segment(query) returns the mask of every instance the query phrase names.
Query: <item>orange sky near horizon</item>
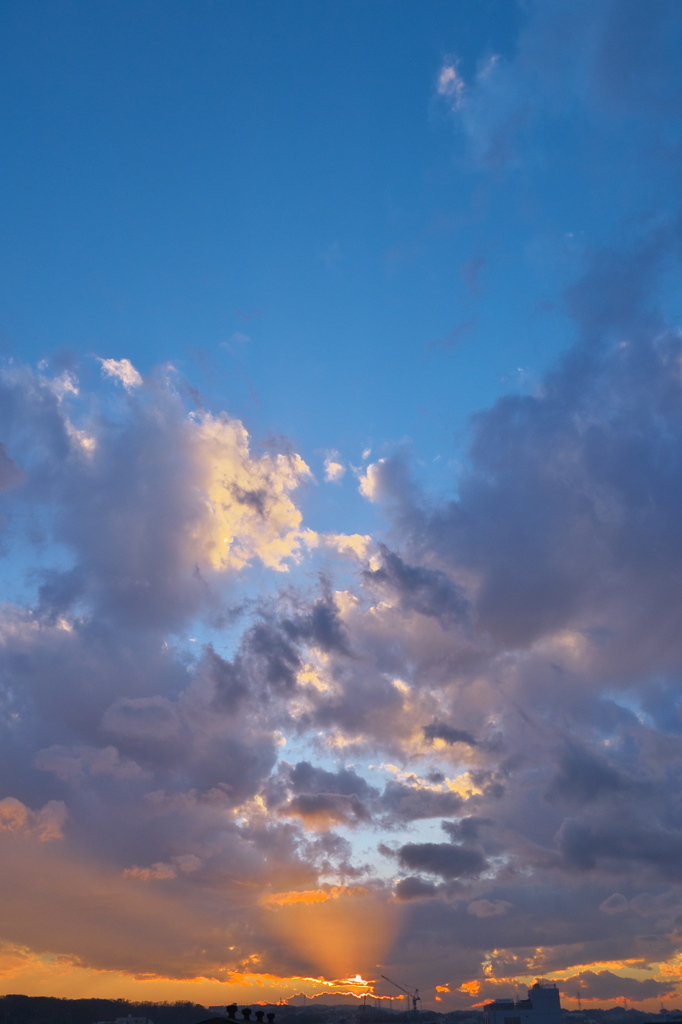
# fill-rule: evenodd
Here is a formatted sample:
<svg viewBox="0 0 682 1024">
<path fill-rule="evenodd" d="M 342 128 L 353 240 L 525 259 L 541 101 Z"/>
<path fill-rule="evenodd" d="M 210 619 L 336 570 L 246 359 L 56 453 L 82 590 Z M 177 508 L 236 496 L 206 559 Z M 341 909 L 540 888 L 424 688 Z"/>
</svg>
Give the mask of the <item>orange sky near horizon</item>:
<svg viewBox="0 0 682 1024">
<path fill-rule="evenodd" d="M 365 995 L 391 1002 L 398 1010 L 405 997 L 384 994 L 375 997 L 376 980 L 366 980 L 358 976 L 332 980 L 321 977 L 279 977 L 274 975 L 253 973 L 233 974 L 228 982 L 203 977 L 182 979 L 156 976 L 136 976 L 125 972 L 92 969 L 59 956 L 39 956 L 24 948 L 5 946 L 0 952 L 0 995 L 17 994 L 73 999 L 86 998 L 124 999 L 133 1002 L 163 1002 L 188 1001 L 210 1006 L 235 1002 L 241 1005 L 299 1001 L 302 996 L 324 1002 L 354 1002 L 362 1000 Z M 479 1008 L 495 997 L 491 986 L 500 987 L 506 996 L 533 984 L 535 977 L 527 975 L 500 979 L 482 978 L 462 983 L 457 990 L 468 997 L 459 1008 Z M 574 970 L 609 970 L 625 978 L 651 977 L 652 972 L 636 966 L 636 962 L 607 961 L 575 966 Z M 447 1012 L 448 1006 L 443 1001 L 451 992 L 449 983 L 422 991 L 422 1007 Z M 627 1004 L 651 1013 L 657 1013 L 662 1003 L 670 1008 L 682 1003 L 682 996 L 672 996 L 665 1000 L 653 998 Z M 590 999 L 583 996 L 580 1001 L 583 1008 L 607 1008 L 623 1001 L 614 999 Z M 656 977 L 674 974 L 679 983 L 681 969 L 678 963 L 657 965 Z M 567 1009 L 578 1009 L 578 991 L 562 993 L 562 1005 Z M 546 975 L 545 979 L 560 982 L 570 972 L 564 971 Z M 488 987 L 487 999 L 478 998 L 485 983 Z"/>
</svg>

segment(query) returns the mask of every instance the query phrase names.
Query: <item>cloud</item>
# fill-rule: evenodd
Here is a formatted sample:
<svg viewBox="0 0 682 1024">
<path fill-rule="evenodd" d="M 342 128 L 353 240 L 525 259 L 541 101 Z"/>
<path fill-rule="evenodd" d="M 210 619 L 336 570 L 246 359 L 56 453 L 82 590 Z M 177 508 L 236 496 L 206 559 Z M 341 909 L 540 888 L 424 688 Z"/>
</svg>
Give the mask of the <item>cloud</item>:
<svg viewBox="0 0 682 1024">
<path fill-rule="evenodd" d="M 458 70 L 457 62 L 451 62 L 443 65 L 438 75 L 437 88 L 438 95 L 447 98 L 455 110 L 461 106 L 465 90 L 465 84 Z"/>
<path fill-rule="evenodd" d="M 246 345 L 252 341 L 251 336 L 244 332 L 240 331 L 236 331 L 231 334 L 228 340 L 220 343 L 220 347 L 224 348 L 232 354 L 235 354 Z"/>
<path fill-rule="evenodd" d="M 369 535 L 353 534 L 327 534 L 317 534 L 315 543 L 319 546 L 329 548 L 339 553 L 353 556 L 362 562 L 367 559 L 372 546 L 372 540 Z M 314 546 L 312 540 L 307 542 L 310 546 Z"/>
<path fill-rule="evenodd" d="M 680 857 L 682 853 L 682 828 L 670 828 L 638 809 L 629 820 L 624 820 L 616 813 L 578 818 L 565 818 L 557 835 L 557 843 L 568 864 L 582 871 L 594 870 L 598 865 L 613 870 L 627 871 L 637 865 L 648 866 L 656 870 L 661 878 L 679 881 L 682 876 Z"/>
<path fill-rule="evenodd" d="M 290 498 L 290 492 L 311 477 L 310 470 L 300 456 L 293 454 L 262 455 L 253 459 L 249 451 L 248 435 L 240 421 L 203 414 L 194 416 L 191 422 L 192 443 L 205 497 L 205 513 L 197 524 L 193 539 L 203 547 L 205 560 L 215 569 L 242 568 L 257 556 L 267 567 L 283 571 L 287 569 L 286 560 L 299 558 L 305 535 L 299 530 L 303 517 Z"/>
<path fill-rule="evenodd" d="M 362 496 L 375 503 L 379 498 L 380 494 L 381 466 L 383 460 L 380 460 L 376 463 L 370 463 L 367 467 L 365 473 L 359 477 L 360 485 L 359 489 Z"/>
<path fill-rule="evenodd" d="M 565 295 L 576 341 L 529 392 L 504 396 L 472 420 L 470 447 L 444 495 L 422 489 L 407 447 L 370 464 L 359 477 L 360 492 L 387 516 L 385 534 L 318 534 L 306 528 L 299 496 L 312 477 L 302 454 L 258 450 L 242 422 L 221 411 L 190 413 L 166 372 L 140 377 L 127 362 L 102 360 L 102 371 L 124 387 L 88 392 L 75 378 L 8 363 L 0 376 L 0 476 L 7 543 L 26 594 L 0 606 L 0 824 L 0 893 L 7 942 L 80 960 L 92 968 L 188 979 L 268 972 L 274 978 L 418 962 L 426 987 L 448 980 L 453 1007 L 501 990 L 503 978 L 562 973 L 566 992 L 599 999 L 654 999 L 670 992 L 679 975 L 682 722 L 680 703 L 682 577 L 682 340 L 659 306 L 661 285 L 680 254 L 679 220 L 667 209 L 658 221 L 632 216 L 621 248 L 584 254 L 584 274 Z M 477 166 L 519 167 L 532 188 L 538 173 L 530 138 L 543 117 L 561 128 L 568 103 L 592 90 L 585 123 L 611 134 L 613 113 L 630 103 L 640 112 L 621 153 L 657 140 L 657 102 L 671 110 L 680 94 L 668 35 L 672 5 L 642 21 L 635 5 L 606 3 L 587 12 L 552 4 L 532 7 L 513 54 L 481 63 L 464 84 L 456 63 L 447 61 L 440 86 Z M 388 842 L 398 879 L 389 883 L 375 861 Z M 371 764 L 394 765 L 385 785 Z M 650 185 L 654 197 L 662 172 L 657 158 Z M 338 570 L 335 551 L 354 556 Z M 449 842 L 433 842 L 440 823 Z"/>
<path fill-rule="evenodd" d="M 124 871 L 122 876 L 139 879 L 143 881 L 160 880 L 175 878 L 176 874 L 175 870 L 172 865 L 158 862 L 147 868 L 142 868 L 135 866 Z"/>
<path fill-rule="evenodd" d="M 215 688 L 216 701 L 224 708 L 236 708 L 245 694 L 256 686 L 262 691 L 268 690 L 275 693 L 293 693 L 299 685 L 299 678 L 304 671 L 303 648 L 319 651 L 324 655 L 348 653 L 346 630 L 333 597 L 328 594 L 308 604 L 294 600 L 287 609 L 284 598 L 281 603 L 279 617 L 264 609 L 244 633 L 233 659 L 229 661 L 219 656 L 210 645 L 205 650 L 204 667 Z"/>
<path fill-rule="evenodd" d="M 295 765 L 286 766 L 270 792 L 271 805 L 279 802 L 279 814 L 301 817 L 307 827 L 327 829 L 336 823 L 354 824 L 360 821 L 369 821 L 371 814 L 369 805 L 379 792 L 351 769 L 342 769 L 337 772 L 331 772 L 303 760 Z M 285 792 L 288 796 L 287 803 L 280 803 Z"/>
<path fill-rule="evenodd" d="M 120 698 L 106 711 L 102 719 L 102 727 L 106 732 L 125 737 L 141 738 L 147 741 L 178 739 L 179 721 L 177 710 L 173 703 L 159 695 L 151 697 Z"/>
<path fill-rule="evenodd" d="M 674 990 L 674 985 L 670 981 L 662 982 L 653 978 L 641 980 L 630 977 L 624 977 L 607 970 L 600 971 L 585 971 L 567 978 L 560 982 L 561 991 L 568 995 L 573 994 L 577 989 L 584 999 L 611 1000 L 626 997 L 634 1002 L 654 997 L 660 997 L 671 994 Z"/>
<path fill-rule="evenodd" d="M 19 484 L 23 480 L 23 475 L 20 470 L 8 455 L 5 444 L 0 444 L 0 491 L 7 490 Z"/>
<path fill-rule="evenodd" d="M 62 829 L 68 814 L 65 804 L 61 801 L 50 801 L 37 811 L 33 811 L 20 801 L 12 797 L 6 797 L 0 801 L 0 830 L 12 833 L 20 833 L 36 836 L 41 843 L 62 838 L 63 834 Z"/>
<path fill-rule="evenodd" d="M 328 482 L 340 482 L 345 473 L 346 469 L 344 465 L 338 461 L 338 452 L 334 450 L 326 453 L 324 461 L 325 479 Z"/>
<path fill-rule="evenodd" d="M 479 918 L 496 917 L 506 914 L 512 908 L 512 904 L 503 900 L 497 900 L 491 901 L 487 899 L 473 900 L 467 907 L 467 912 L 472 915 Z"/>
<path fill-rule="evenodd" d="M 119 778 L 136 778 L 142 774 L 142 770 L 138 764 L 130 759 L 121 757 L 119 751 L 113 746 L 97 748 L 84 745 L 73 747 L 54 745 L 46 749 L 38 751 L 34 760 L 36 766 L 42 770 L 52 772 L 63 781 L 82 780 L 88 775 L 109 775 Z"/>
<path fill-rule="evenodd" d="M 429 843 L 408 843 L 399 848 L 398 857 L 402 866 L 435 874 L 447 879 L 480 874 L 487 866 L 485 859 L 479 849 L 445 843 Z"/>
<path fill-rule="evenodd" d="M 299 903 L 307 904 L 325 902 L 331 899 L 337 899 L 348 896 L 353 897 L 368 895 L 368 890 L 360 886 L 351 887 L 345 886 L 332 886 L 325 889 L 319 888 L 312 890 L 293 891 L 280 893 L 267 893 L 260 900 L 261 905 L 271 908 Z"/>
<path fill-rule="evenodd" d="M 315 828 L 328 828 L 338 823 L 353 824 L 362 821 L 369 820 L 370 816 L 367 805 L 355 795 L 346 795 L 334 793 L 304 793 L 294 797 L 279 810 L 281 814 L 300 817 L 307 826 Z"/>
<path fill-rule="evenodd" d="M 454 497 L 443 502 L 423 494 L 411 478 L 409 452 L 387 459 L 376 470 L 377 495 L 393 521 L 391 545 L 371 539 L 369 561 L 336 592 L 330 580 L 280 589 L 281 567 L 316 555 L 295 502 L 297 485 L 309 478 L 296 457 L 255 454 L 239 421 L 204 413 L 190 418 L 168 382 L 152 377 L 146 389 L 122 396 L 111 421 L 87 418 L 92 396 L 68 393 L 70 418 L 97 438 L 92 454 L 84 459 L 66 425 L 65 400 L 27 370 L 4 375 L 0 421 L 25 481 L 2 500 L 37 503 L 71 561 L 53 560 L 35 576 L 35 601 L 0 609 L 0 670 L 7 681 L 0 769 L 15 803 L 5 803 L 0 862 L 21 883 L 11 906 L 33 907 L 6 932 L 9 940 L 81 957 L 94 966 L 138 970 L 141 963 L 176 977 L 209 975 L 242 966 L 254 952 L 272 973 L 309 971 L 312 955 L 259 918 L 290 911 L 263 908 L 264 893 L 310 893 L 351 879 L 404 917 L 392 956 L 407 956 L 407 935 L 420 937 L 434 982 L 474 978 L 492 949 L 499 976 L 536 969 L 527 950 L 540 948 L 548 970 L 626 958 L 644 945 L 653 963 L 674 957 L 681 827 L 676 809 L 682 737 L 675 672 L 682 653 L 675 627 L 680 602 L 670 575 L 679 558 L 677 522 L 679 338 L 661 327 L 627 283 L 632 340 L 624 349 L 610 325 L 624 316 L 620 280 L 657 272 L 656 248 L 624 262 L 601 256 L 571 298 L 582 339 L 533 396 L 511 396 L 476 418 L 470 459 Z M 394 855 L 402 873 L 392 890 L 376 876 L 367 846 L 399 834 Z M 36 900 L 56 897 L 73 908 L 73 928 L 43 937 Z M 83 944 L 81 901 L 103 888 L 115 895 L 88 948 Z M 233 590 L 255 562 L 276 581 L 267 598 L 240 600 Z M 380 787 L 364 766 L 380 759 L 401 767 Z M 138 927 L 137 941 L 121 953 L 119 912 Z M 233 533 L 225 555 L 216 558 L 216 539 L 229 519 Z M 450 842 L 425 842 L 440 819 Z M 185 646 L 180 637 L 201 635 L 205 643 Z M 248 945 L 241 937 L 247 920 L 254 922 Z"/>
<path fill-rule="evenodd" d="M 473 747 L 477 745 L 477 741 L 468 731 L 455 728 L 444 723 L 438 722 L 434 722 L 422 727 L 425 738 L 432 742 L 437 739 L 439 739 L 450 745 L 459 744 L 464 744 Z"/>
<path fill-rule="evenodd" d="M 429 788 L 416 785 L 407 785 L 394 781 L 388 781 L 381 799 L 381 807 L 394 819 L 413 820 L 431 818 L 459 813 L 464 802 L 459 794 L 446 788 Z"/>
<path fill-rule="evenodd" d="M 76 568 L 47 571 L 45 597 L 61 607 L 78 599 L 94 603 L 105 616 L 124 616 L 141 624 L 177 624 L 211 598 L 211 575 L 216 572 L 239 572 L 256 560 L 280 572 L 301 556 L 306 535 L 299 529 L 302 517 L 291 498 L 291 492 L 310 475 L 306 464 L 294 453 L 251 455 L 248 435 L 240 422 L 225 416 L 187 415 L 179 396 L 164 377 L 152 382 L 148 391 L 133 395 L 118 410 L 119 420 L 101 418 L 88 424 L 94 442 L 85 459 L 78 457 L 82 449 L 66 410 L 47 381 L 11 367 L 2 377 L 4 435 L 17 437 L 25 451 L 25 498 L 46 502 L 51 511 L 53 538 L 73 551 Z"/>
<path fill-rule="evenodd" d="M 378 790 L 371 786 L 352 769 L 342 769 L 337 772 L 330 772 L 321 768 L 313 766 L 310 762 L 302 761 L 291 767 L 289 774 L 289 783 L 294 793 L 334 793 L 346 796 L 351 796 L 355 795 L 365 799 L 378 795 Z"/>
<path fill-rule="evenodd" d="M 126 869 L 122 872 L 122 878 L 134 878 L 145 882 L 152 881 L 173 879 L 177 878 L 179 873 L 191 874 L 199 870 L 202 865 L 201 859 L 192 853 L 172 857 L 172 863 L 157 862 L 147 867 L 134 866 Z"/>
<path fill-rule="evenodd" d="M 406 901 L 418 899 L 430 899 L 436 896 L 438 892 L 437 886 L 433 883 L 425 880 L 417 876 L 409 876 L 397 881 L 395 888 L 395 895 L 398 900 L 402 901 Z"/>
<path fill-rule="evenodd" d="M 103 375 L 107 376 L 119 381 L 129 391 L 142 385 L 142 378 L 140 374 L 132 364 L 129 359 L 125 358 L 117 360 L 111 358 L 105 359 L 100 358 L 99 361 L 101 365 Z"/>
<path fill-rule="evenodd" d="M 628 909 L 629 903 L 625 896 L 619 893 L 614 893 L 599 904 L 599 910 L 610 915 L 622 913 Z"/>
<path fill-rule="evenodd" d="M 364 571 L 363 575 L 367 584 L 398 600 L 402 609 L 438 618 L 441 622 L 460 621 L 468 616 L 469 606 L 464 589 L 453 581 L 448 575 L 438 570 L 425 567 L 408 565 L 396 553 L 391 551 L 385 545 L 380 544 L 376 567 Z"/>
<path fill-rule="evenodd" d="M 588 803 L 597 799 L 604 794 L 613 794 L 631 791 L 642 786 L 642 783 L 628 777 L 618 770 L 605 759 L 581 748 L 576 744 L 569 744 L 561 754 L 557 773 L 552 780 L 546 794 L 549 799 L 564 799 L 581 803 Z"/>
</svg>

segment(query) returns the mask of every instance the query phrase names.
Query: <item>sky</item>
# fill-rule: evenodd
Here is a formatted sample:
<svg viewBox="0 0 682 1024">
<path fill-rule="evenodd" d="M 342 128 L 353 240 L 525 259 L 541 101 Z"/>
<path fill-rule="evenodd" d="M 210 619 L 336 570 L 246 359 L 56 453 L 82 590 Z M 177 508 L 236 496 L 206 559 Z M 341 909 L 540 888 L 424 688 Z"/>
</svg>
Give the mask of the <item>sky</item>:
<svg viewBox="0 0 682 1024">
<path fill-rule="evenodd" d="M 538 976 L 557 981 L 565 1008 L 627 1004 L 651 1011 L 682 1005 L 682 320 L 679 279 L 682 244 L 682 9 L 676 0 L 191 0 L 2 0 L 0 10 L 0 472 L 0 992 L 229 1003 L 397 996 L 381 975 L 420 989 L 425 1009 L 462 1009 L 520 992 Z"/>
</svg>

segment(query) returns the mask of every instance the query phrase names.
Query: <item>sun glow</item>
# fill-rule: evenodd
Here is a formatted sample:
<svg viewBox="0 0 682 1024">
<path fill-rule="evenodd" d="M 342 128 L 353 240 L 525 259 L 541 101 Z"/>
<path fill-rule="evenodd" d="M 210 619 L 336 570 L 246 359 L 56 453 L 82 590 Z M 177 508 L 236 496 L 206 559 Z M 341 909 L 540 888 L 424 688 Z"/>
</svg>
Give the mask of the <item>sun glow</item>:
<svg viewBox="0 0 682 1024">
<path fill-rule="evenodd" d="M 274 899 L 262 901 L 264 916 L 263 923 L 274 936 L 291 947 L 325 977 L 353 979 L 354 984 L 365 984 L 362 979 L 367 968 L 371 969 L 382 957 L 388 948 L 392 937 L 396 911 L 394 907 L 363 887 L 336 887 L 329 890 L 313 890 L 309 892 L 276 894 Z"/>
</svg>

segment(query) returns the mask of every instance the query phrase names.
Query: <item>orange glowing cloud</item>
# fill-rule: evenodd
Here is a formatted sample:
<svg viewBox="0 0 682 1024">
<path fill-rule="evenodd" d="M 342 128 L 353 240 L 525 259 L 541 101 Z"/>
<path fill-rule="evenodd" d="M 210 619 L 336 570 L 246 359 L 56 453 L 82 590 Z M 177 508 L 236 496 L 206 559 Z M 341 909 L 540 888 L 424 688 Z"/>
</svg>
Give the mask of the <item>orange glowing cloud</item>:
<svg viewBox="0 0 682 1024">
<path fill-rule="evenodd" d="M 10 832 L 22 833 L 35 836 L 42 842 L 62 838 L 62 828 L 67 816 L 67 810 L 65 804 L 61 801 L 50 801 L 39 811 L 34 812 L 20 801 L 12 797 L 6 797 L 0 801 L 0 830 Z"/>
<path fill-rule="evenodd" d="M 362 896 L 368 894 L 368 890 L 360 886 L 356 887 L 334 886 L 326 890 L 321 888 L 314 890 L 305 890 L 266 894 L 262 896 L 259 902 L 264 908 L 274 908 L 299 903 L 311 904 L 324 902 L 330 899 L 337 899 L 343 896 Z"/>
<path fill-rule="evenodd" d="M 669 960 L 659 965 L 659 972 L 663 978 L 675 977 L 682 980 L 682 954 L 678 954 Z"/>
<path fill-rule="evenodd" d="M 478 994 L 480 990 L 480 981 L 474 979 L 459 985 L 458 991 L 474 996 Z M 438 987 L 437 991 L 449 991 L 449 988 L 442 988 Z"/>
<path fill-rule="evenodd" d="M 441 993 L 450 993 L 450 989 L 449 985 L 436 985 L 436 992 Z M 470 982 L 469 985 L 474 984 L 473 982 Z"/>
<path fill-rule="evenodd" d="M 637 958 L 597 961 L 590 963 L 573 965 L 569 968 L 550 972 L 547 976 L 554 980 L 561 980 L 580 972 L 589 970 L 594 971 L 610 970 L 614 972 L 626 970 L 629 974 L 634 969 L 641 968 L 646 969 L 647 965 L 647 961 L 640 957 Z"/>
</svg>

